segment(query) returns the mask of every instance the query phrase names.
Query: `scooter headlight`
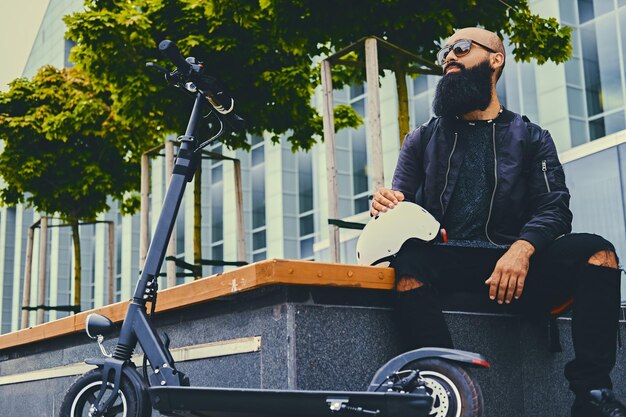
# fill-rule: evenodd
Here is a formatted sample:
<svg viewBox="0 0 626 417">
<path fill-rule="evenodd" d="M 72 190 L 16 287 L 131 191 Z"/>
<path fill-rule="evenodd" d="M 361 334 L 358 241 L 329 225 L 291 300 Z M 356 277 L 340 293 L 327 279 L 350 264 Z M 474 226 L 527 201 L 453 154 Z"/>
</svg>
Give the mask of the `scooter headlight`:
<svg viewBox="0 0 626 417">
<path fill-rule="evenodd" d="M 88 315 L 85 324 L 85 330 L 88 336 L 92 339 L 97 339 L 98 335 L 104 335 L 111 332 L 114 328 L 114 325 L 112 321 L 106 317 L 98 314 L 93 313 Z"/>
</svg>

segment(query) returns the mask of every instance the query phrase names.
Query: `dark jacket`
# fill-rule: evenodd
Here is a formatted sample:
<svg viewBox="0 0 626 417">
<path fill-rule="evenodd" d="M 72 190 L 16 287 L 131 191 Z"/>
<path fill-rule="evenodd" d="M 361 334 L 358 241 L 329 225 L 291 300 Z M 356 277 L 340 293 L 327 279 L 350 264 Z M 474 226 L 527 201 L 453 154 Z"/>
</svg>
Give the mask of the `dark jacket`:
<svg viewBox="0 0 626 417">
<path fill-rule="evenodd" d="M 493 145 L 495 161 L 495 188 L 492 194 L 486 230 L 487 237 L 494 243 L 502 245 L 510 244 L 519 238 L 528 241 L 539 251 L 556 238 L 571 231 L 572 214 L 569 208 L 570 195 L 566 186 L 563 169 L 559 161 L 554 143 L 549 133 L 533 123 L 527 122 L 518 114 L 505 110 L 493 124 Z M 405 138 L 391 185 L 393 189 L 403 192 L 405 199 L 421 205 L 441 222 L 453 192 L 465 151 L 465 142 L 455 133 L 459 122 L 434 117 L 428 124 L 416 129 Z"/>
</svg>

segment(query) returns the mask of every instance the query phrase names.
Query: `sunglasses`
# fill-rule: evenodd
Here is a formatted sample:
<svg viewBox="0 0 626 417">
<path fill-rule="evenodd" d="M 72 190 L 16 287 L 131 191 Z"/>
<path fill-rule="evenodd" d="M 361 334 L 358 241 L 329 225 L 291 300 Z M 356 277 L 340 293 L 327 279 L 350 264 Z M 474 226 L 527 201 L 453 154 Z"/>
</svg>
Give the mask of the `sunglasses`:
<svg viewBox="0 0 626 417">
<path fill-rule="evenodd" d="M 439 65 L 443 66 L 447 57 L 452 50 L 456 57 L 461 57 L 467 55 L 470 51 L 473 44 L 477 45 L 492 53 L 496 53 L 496 51 L 476 41 L 469 39 L 460 39 L 455 42 L 451 45 L 447 45 L 442 48 L 437 54 L 437 61 Z"/>
</svg>

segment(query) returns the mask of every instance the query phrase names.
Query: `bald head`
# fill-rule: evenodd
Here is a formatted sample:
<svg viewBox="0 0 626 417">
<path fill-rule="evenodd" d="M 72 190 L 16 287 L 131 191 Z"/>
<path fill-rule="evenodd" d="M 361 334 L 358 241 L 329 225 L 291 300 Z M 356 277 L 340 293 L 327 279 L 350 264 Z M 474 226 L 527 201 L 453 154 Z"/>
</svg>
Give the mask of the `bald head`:
<svg viewBox="0 0 626 417">
<path fill-rule="evenodd" d="M 448 44 L 460 39 L 470 39 L 481 43 L 491 48 L 496 51 L 504 54 L 505 50 L 502 42 L 499 37 L 495 33 L 482 28 L 474 27 L 469 27 L 467 28 L 459 29 L 445 42 Z"/>
<path fill-rule="evenodd" d="M 506 53 L 503 43 L 496 33 L 490 31 L 482 28 L 474 27 L 468 27 L 457 30 L 446 42 L 447 46 L 460 39 L 467 39 L 476 41 L 492 49 L 498 53 L 501 53 L 503 57 L 502 64 L 497 74 L 498 80 L 501 75 L 504 68 Z"/>
</svg>

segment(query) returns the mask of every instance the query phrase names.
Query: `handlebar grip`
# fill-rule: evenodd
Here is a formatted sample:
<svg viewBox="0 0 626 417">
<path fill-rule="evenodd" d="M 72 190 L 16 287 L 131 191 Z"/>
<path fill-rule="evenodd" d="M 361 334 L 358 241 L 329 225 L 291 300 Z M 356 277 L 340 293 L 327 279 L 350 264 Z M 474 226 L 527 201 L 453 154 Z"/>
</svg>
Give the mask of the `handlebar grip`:
<svg viewBox="0 0 626 417">
<path fill-rule="evenodd" d="M 159 50 L 176 66 L 178 70 L 188 75 L 192 70 L 191 65 L 185 60 L 177 47 L 175 43 L 169 40 L 164 40 L 159 43 Z"/>
</svg>

